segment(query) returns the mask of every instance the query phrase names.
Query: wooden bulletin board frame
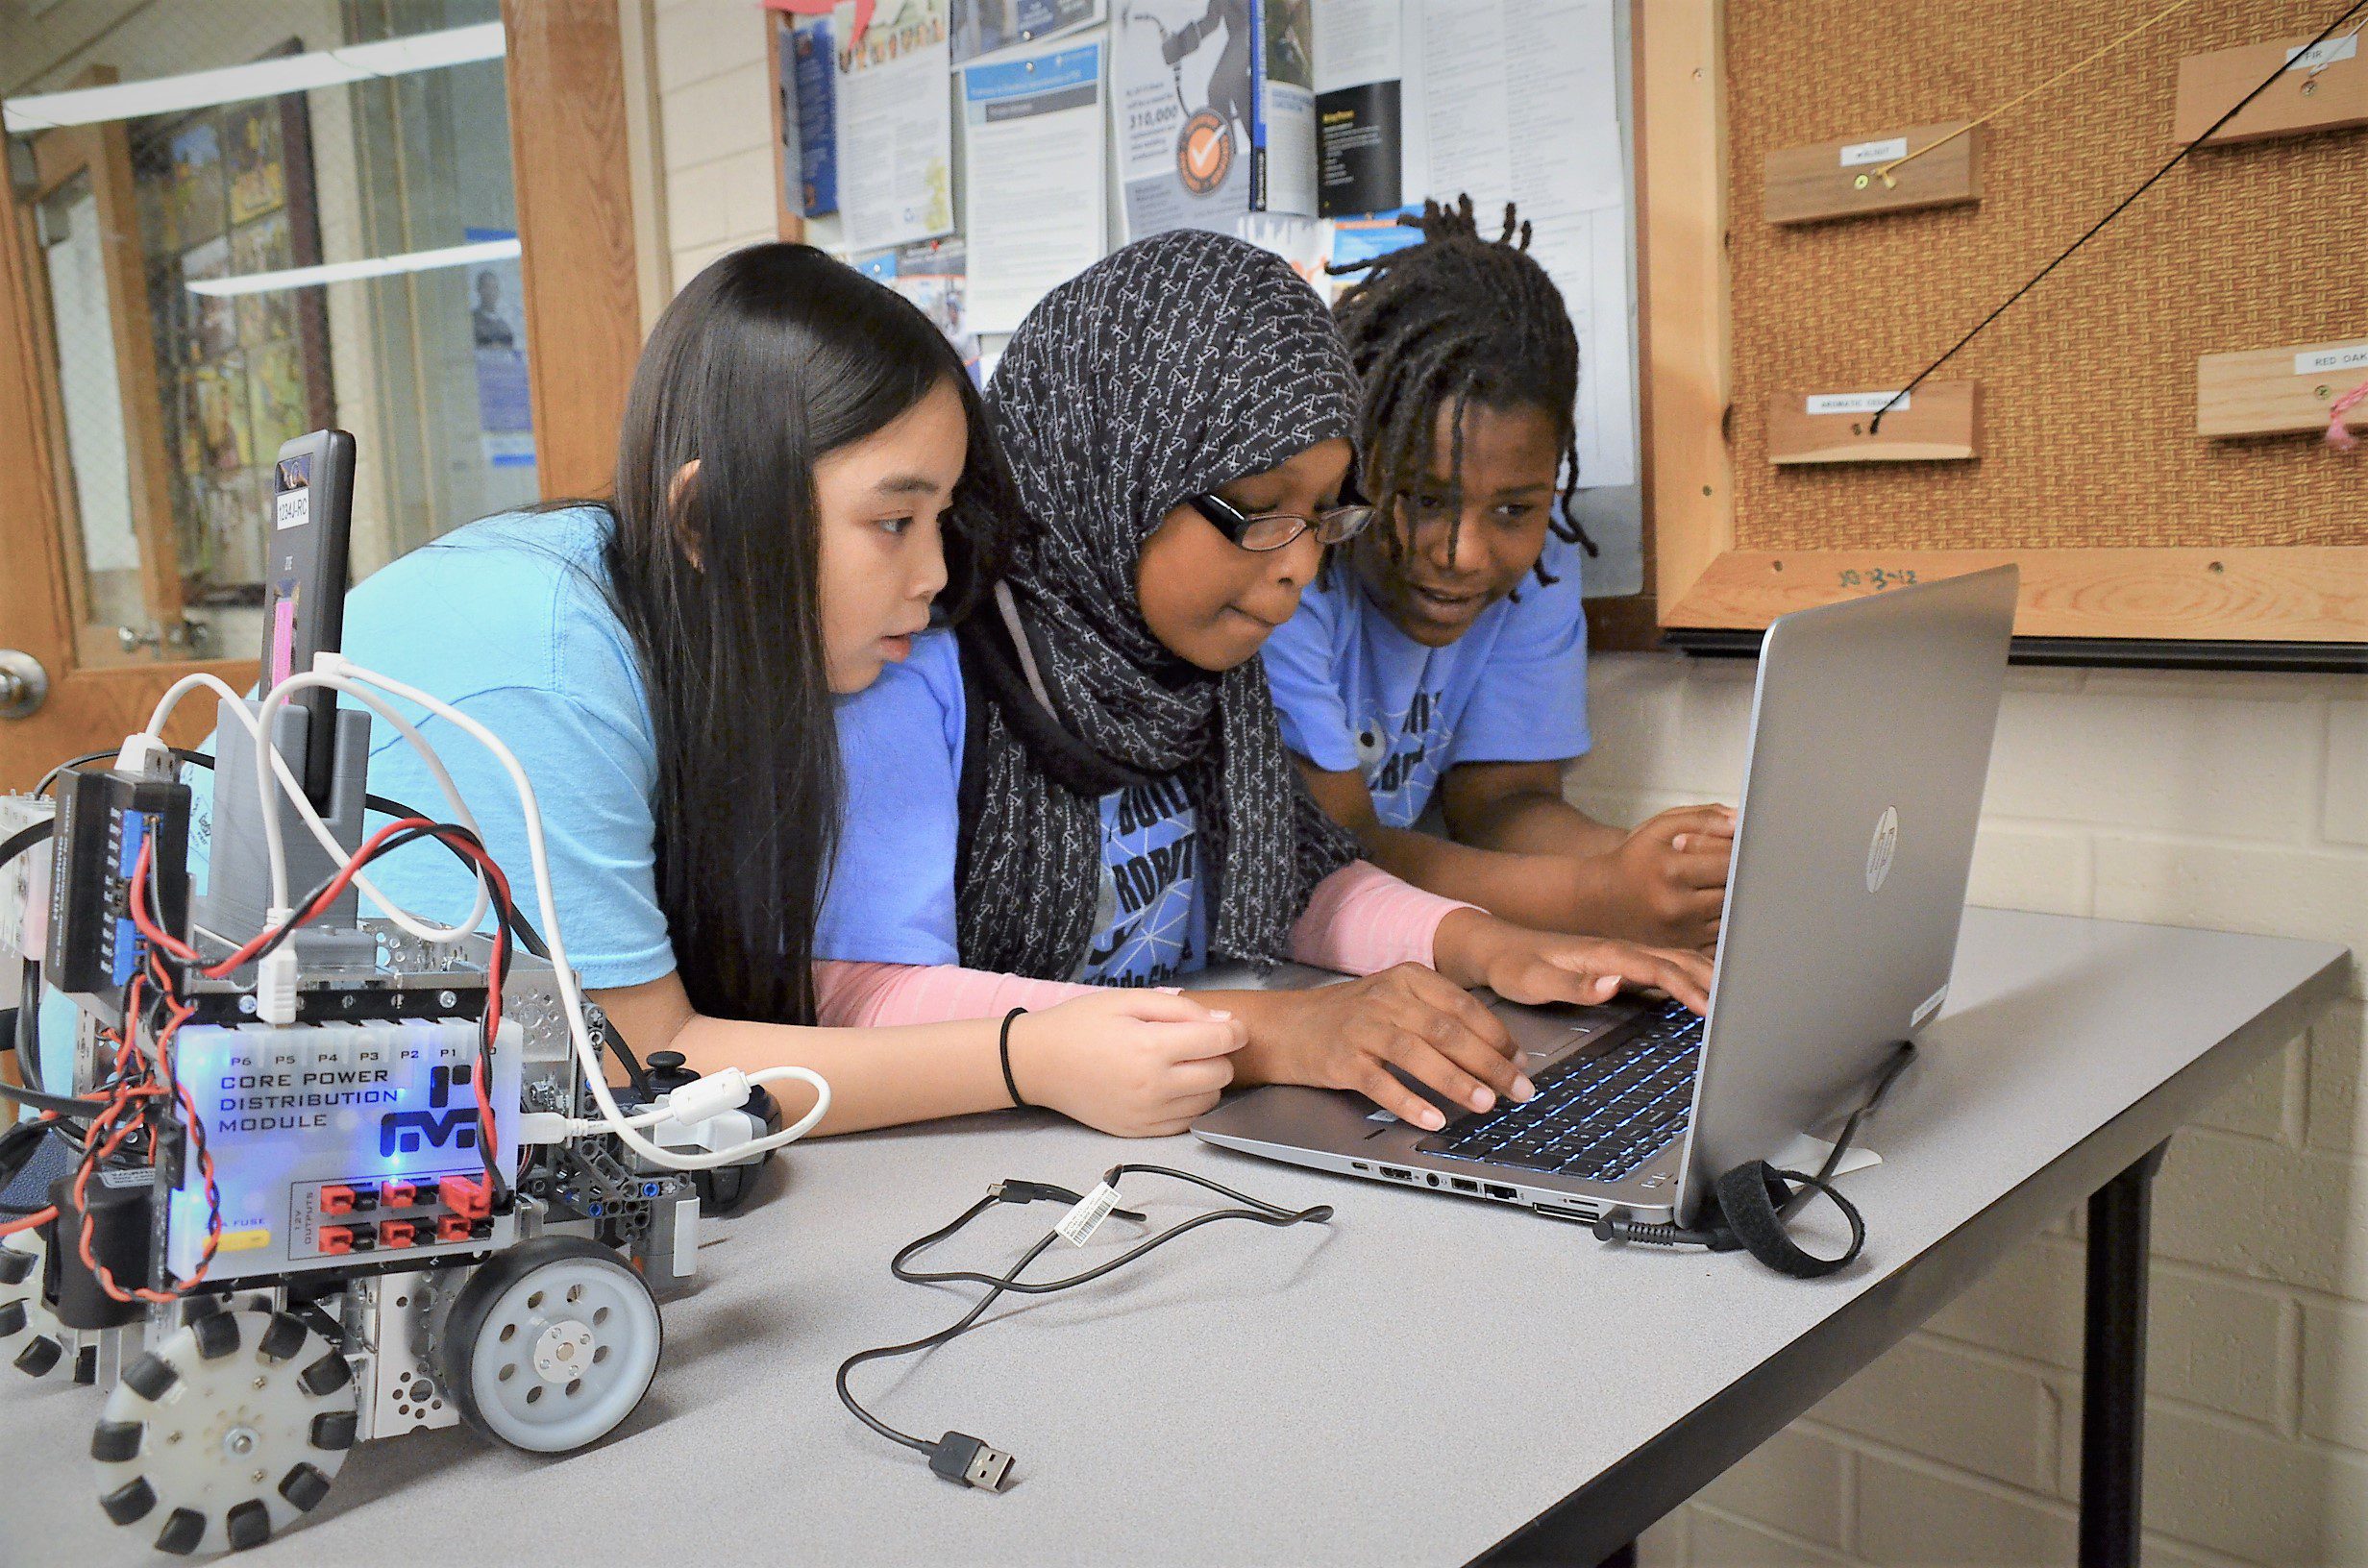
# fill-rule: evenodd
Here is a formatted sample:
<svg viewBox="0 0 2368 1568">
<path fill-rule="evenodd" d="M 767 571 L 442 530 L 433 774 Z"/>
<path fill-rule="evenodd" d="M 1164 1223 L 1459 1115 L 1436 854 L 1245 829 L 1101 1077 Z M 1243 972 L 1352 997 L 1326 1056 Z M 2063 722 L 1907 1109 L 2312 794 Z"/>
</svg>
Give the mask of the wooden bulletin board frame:
<svg viewBox="0 0 2368 1568">
<path fill-rule="evenodd" d="M 1674 644 L 1711 650 L 1745 650 L 1775 615 L 1911 580 L 1928 580 L 2015 560 L 2024 574 L 2016 628 L 2018 656 L 2058 662 L 2232 665 L 2368 670 L 2368 521 L 2359 545 L 2018 549 L 1749 550 L 1737 548 L 1735 421 L 1759 416 L 1733 404 L 1727 28 L 1725 0 L 1636 0 L 1640 231 L 1650 570 L 1658 621 Z"/>
</svg>

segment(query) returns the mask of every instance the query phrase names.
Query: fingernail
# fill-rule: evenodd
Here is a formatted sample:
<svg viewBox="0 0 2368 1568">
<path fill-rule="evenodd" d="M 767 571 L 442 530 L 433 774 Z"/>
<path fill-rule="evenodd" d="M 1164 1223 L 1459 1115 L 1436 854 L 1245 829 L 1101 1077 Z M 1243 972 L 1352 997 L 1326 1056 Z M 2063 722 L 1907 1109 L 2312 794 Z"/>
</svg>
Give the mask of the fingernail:
<svg viewBox="0 0 2368 1568">
<path fill-rule="evenodd" d="M 1485 1112 L 1491 1109 L 1496 1100 L 1492 1091 L 1484 1086 L 1474 1090 L 1469 1098 L 1470 1102 L 1476 1110 Z"/>
<path fill-rule="evenodd" d="M 1689 836 L 1685 834 L 1681 834 L 1674 837 L 1672 841 L 1672 849 L 1681 852 L 1686 849 Z"/>
<path fill-rule="evenodd" d="M 1426 1107 L 1418 1118 L 1418 1125 L 1435 1132 L 1444 1127 L 1444 1116 L 1434 1108 Z"/>
<path fill-rule="evenodd" d="M 1221 1020 L 1230 1020 L 1233 1016 L 1228 1010 L 1212 1010 L 1210 1016 L 1213 1019 Z"/>
<path fill-rule="evenodd" d="M 1514 1098 L 1520 1103 L 1533 1099 L 1536 1093 L 1535 1085 L 1524 1075 L 1517 1076 L 1512 1088 Z"/>
</svg>

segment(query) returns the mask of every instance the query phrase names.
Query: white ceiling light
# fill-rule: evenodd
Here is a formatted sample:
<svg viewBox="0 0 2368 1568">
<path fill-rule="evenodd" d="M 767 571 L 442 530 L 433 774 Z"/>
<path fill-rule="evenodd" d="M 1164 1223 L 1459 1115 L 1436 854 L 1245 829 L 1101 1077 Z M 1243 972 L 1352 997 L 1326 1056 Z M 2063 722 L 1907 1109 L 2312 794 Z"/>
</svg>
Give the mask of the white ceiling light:
<svg viewBox="0 0 2368 1568">
<path fill-rule="evenodd" d="M 356 260 L 335 262 L 225 278 L 187 280 L 185 285 L 193 293 L 222 297 L 316 285 L 516 258 L 521 255 L 521 243 L 516 237 Z"/>
<path fill-rule="evenodd" d="M 384 78 L 504 57 L 503 24 L 491 22 L 392 39 L 271 59 L 241 65 L 128 83 L 10 98 L 0 105 L 0 126 L 12 135 L 180 112 L 201 108 Z"/>
</svg>

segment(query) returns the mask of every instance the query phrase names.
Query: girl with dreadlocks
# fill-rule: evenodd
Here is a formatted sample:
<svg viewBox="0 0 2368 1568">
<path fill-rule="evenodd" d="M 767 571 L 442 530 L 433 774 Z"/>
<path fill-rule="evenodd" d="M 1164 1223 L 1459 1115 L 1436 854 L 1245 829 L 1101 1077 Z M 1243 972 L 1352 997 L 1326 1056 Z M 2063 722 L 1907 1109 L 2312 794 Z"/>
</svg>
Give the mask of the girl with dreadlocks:
<svg viewBox="0 0 2368 1568">
<path fill-rule="evenodd" d="M 1492 242 L 1478 235 L 1468 196 L 1450 210 L 1427 203 L 1418 243 L 1382 257 L 1334 312 L 1364 390 L 1356 429 L 1356 488 L 1374 507 L 1377 523 L 1342 549 L 1264 651 L 1285 738 L 1317 798 L 1373 862 L 1420 887 L 1476 904 L 1519 924 L 1691 948 L 1713 944 L 1722 910 L 1734 818 L 1725 806 L 1680 807 L 1627 832 L 1593 821 L 1563 798 L 1563 770 L 1589 747 L 1579 554 L 1593 548 L 1569 513 L 1578 476 L 1573 433 L 1579 348 L 1558 289 L 1527 249 L 1530 229 L 1507 208 L 1503 232 Z M 1416 829 L 1435 800 L 1448 836 Z"/>
<path fill-rule="evenodd" d="M 1129 1074 L 1157 1104 L 1127 1121 L 1080 1115 L 1112 1090 L 1106 1064 L 1086 1063 L 1018 1019 L 1009 1041 L 1009 1097 L 1143 1135 L 1179 1132 L 1231 1082 L 1288 1081 L 1357 1089 L 1411 1122 L 1437 1129 L 1444 1118 L 1389 1069 L 1477 1109 L 1530 1093 L 1503 1027 L 1464 988 L 1485 984 L 1517 1000 L 1603 1001 L 1622 983 L 1664 988 L 1700 1008 L 1708 970 L 1700 957 L 1530 931 L 1416 889 L 1357 859 L 1356 841 L 1315 807 L 1283 747 L 1257 651 L 1317 569 L 1322 543 L 1351 536 L 1368 514 L 1340 504 L 1356 388 L 1324 306 L 1282 261 L 1239 240 L 1180 230 L 1131 245 L 1049 294 L 1012 337 L 988 393 L 989 415 L 1014 474 L 1021 511 L 1000 582 L 956 632 L 917 638 L 908 666 L 839 708 L 843 753 L 895 764 L 849 776 L 849 823 L 905 874 L 834 889 L 817 941 L 826 1020 L 911 1023 L 1055 1002 L 1090 985 L 1160 986 L 1221 960 L 1266 965 L 1289 956 L 1366 977 L 1314 992 L 1188 992 L 1246 1025 L 1239 1053 L 1146 1049 Z"/>
</svg>

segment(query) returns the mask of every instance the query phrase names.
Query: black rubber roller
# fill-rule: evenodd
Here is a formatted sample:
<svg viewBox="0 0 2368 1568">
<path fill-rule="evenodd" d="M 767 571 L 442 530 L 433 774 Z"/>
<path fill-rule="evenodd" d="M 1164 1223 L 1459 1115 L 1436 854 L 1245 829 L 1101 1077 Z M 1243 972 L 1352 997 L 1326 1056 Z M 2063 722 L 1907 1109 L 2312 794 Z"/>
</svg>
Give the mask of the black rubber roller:
<svg viewBox="0 0 2368 1568">
<path fill-rule="evenodd" d="M 0 1246 L 0 1286 L 13 1286 L 21 1284 L 28 1278 L 37 1260 L 34 1254 Z"/>
<path fill-rule="evenodd" d="M 240 1336 L 238 1318 L 234 1314 L 217 1310 L 212 1313 L 197 1318 L 188 1325 L 194 1335 L 199 1354 L 206 1360 L 218 1360 L 234 1353 L 239 1348 Z"/>
<path fill-rule="evenodd" d="M 324 1396 L 345 1385 L 351 1379 L 351 1367 L 345 1358 L 335 1351 L 330 1351 L 309 1364 L 300 1376 L 300 1382 L 306 1390 L 316 1397 Z"/>
<path fill-rule="evenodd" d="M 308 1331 L 303 1321 L 287 1313 L 274 1314 L 271 1324 L 259 1344 L 259 1352 L 268 1360 L 279 1362 L 291 1359 L 302 1349 Z"/>
<path fill-rule="evenodd" d="M 33 1339 L 21 1348 L 13 1362 L 14 1366 L 29 1376 L 41 1377 L 54 1368 L 62 1356 L 62 1346 L 54 1338 L 44 1335 Z"/>
<path fill-rule="evenodd" d="M 154 1508 L 157 1499 L 153 1489 L 144 1476 L 135 1478 L 101 1499 L 101 1507 L 112 1522 L 119 1526 L 129 1525 L 146 1516 Z"/>
<path fill-rule="evenodd" d="M 208 1522 L 206 1515 L 192 1508 L 179 1507 L 170 1515 L 156 1540 L 156 1549 L 160 1552 L 183 1556 L 192 1554 L 205 1536 Z"/>
<path fill-rule="evenodd" d="M 145 1429 L 144 1423 L 102 1420 L 94 1430 L 90 1450 L 92 1459 L 106 1463 L 122 1462 L 134 1458 L 138 1455 Z"/>
<path fill-rule="evenodd" d="M 121 1382 L 141 1397 L 153 1403 L 162 1397 L 178 1380 L 179 1375 L 170 1363 L 151 1352 L 143 1355 L 122 1373 Z"/>
<path fill-rule="evenodd" d="M 310 1426 L 309 1440 L 312 1447 L 327 1452 L 350 1450 L 356 1440 L 358 1426 L 358 1412 L 348 1410 L 324 1412 L 314 1415 Z"/>
<path fill-rule="evenodd" d="M 271 1537 L 272 1530 L 267 1506 L 259 1500 L 251 1499 L 233 1507 L 225 1518 L 226 1533 L 230 1551 L 244 1551 L 266 1543 Z"/>
<path fill-rule="evenodd" d="M 28 1315 L 23 1301 L 11 1301 L 0 1305 L 0 1338 L 12 1336 L 23 1332 L 28 1324 Z"/>
<path fill-rule="evenodd" d="M 309 1512 L 327 1496 L 331 1485 L 331 1479 L 316 1467 L 308 1463 L 300 1463 L 291 1467 L 279 1485 L 280 1494 L 301 1510 Z"/>
</svg>

